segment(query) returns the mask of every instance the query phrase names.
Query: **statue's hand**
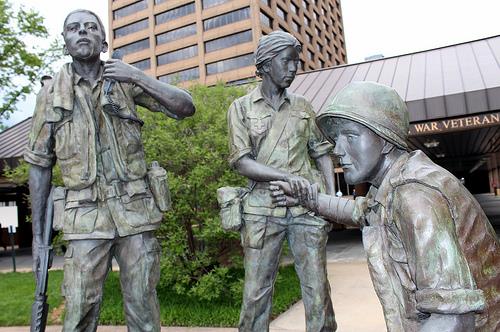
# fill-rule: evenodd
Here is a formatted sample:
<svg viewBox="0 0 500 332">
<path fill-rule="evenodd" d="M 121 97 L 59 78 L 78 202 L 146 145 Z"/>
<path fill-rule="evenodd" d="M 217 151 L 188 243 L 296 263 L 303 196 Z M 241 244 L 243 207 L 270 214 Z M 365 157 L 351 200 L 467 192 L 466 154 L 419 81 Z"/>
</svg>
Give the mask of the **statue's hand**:
<svg viewBox="0 0 500 332">
<path fill-rule="evenodd" d="M 104 67 L 103 77 L 106 79 L 117 80 L 115 81 L 130 83 L 135 82 L 138 76 L 142 74 L 142 71 L 141 71 L 135 67 L 128 64 L 118 59 L 110 59 L 105 62 Z"/>
<path fill-rule="evenodd" d="M 269 188 L 271 190 L 272 202 L 277 206 L 286 206 L 286 207 L 299 205 L 300 203 L 298 199 L 290 196 L 282 189 L 278 185 L 274 184 L 271 184 Z M 288 183 L 284 182 L 278 181 L 287 186 L 288 186 Z M 272 183 L 276 183 L 274 180 Z M 288 189 L 290 189 L 289 186 Z"/>
<path fill-rule="evenodd" d="M 295 197 L 299 199 L 299 201 L 304 201 L 311 198 L 313 194 L 311 188 L 310 184 L 308 180 L 300 176 L 290 174 L 285 178 L 286 182 L 290 185 L 291 189 L 291 196 Z"/>
</svg>

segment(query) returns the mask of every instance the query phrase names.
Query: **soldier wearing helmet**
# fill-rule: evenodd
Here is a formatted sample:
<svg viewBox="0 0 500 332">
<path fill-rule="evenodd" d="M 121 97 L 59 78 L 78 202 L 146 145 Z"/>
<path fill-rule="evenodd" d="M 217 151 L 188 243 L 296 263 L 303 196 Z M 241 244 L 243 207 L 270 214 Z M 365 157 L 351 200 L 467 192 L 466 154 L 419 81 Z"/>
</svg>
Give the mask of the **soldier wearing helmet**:
<svg viewBox="0 0 500 332">
<path fill-rule="evenodd" d="M 303 203 L 327 218 L 348 224 L 355 224 L 362 229 L 363 241 L 374 286 L 382 305 L 388 331 L 498 331 L 500 327 L 500 244 L 492 227 L 478 203 L 457 178 L 433 162 L 421 151 L 408 152 L 407 139 L 409 124 L 409 115 L 404 102 L 392 88 L 371 82 L 354 82 L 340 91 L 326 111 L 317 116 L 317 124 L 328 140 L 335 144 L 334 153 L 339 159 L 347 184 L 369 182 L 371 187 L 366 197 L 359 197 L 354 201 L 313 193 L 313 199 Z M 292 198 L 284 196 L 283 191 L 291 193 L 283 182 L 273 182 L 275 201 L 280 205 L 292 204 Z"/>
</svg>

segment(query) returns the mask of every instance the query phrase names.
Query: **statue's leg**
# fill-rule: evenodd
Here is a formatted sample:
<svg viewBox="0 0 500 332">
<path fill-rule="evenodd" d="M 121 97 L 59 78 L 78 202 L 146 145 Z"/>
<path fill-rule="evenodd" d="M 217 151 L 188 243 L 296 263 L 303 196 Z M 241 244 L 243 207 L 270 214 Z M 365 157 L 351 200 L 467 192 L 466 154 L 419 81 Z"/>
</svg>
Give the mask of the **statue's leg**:
<svg viewBox="0 0 500 332">
<path fill-rule="evenodd" d="M 116 240 L 113 252 L 120 268 L 120 275 L 121 287 L 123 295 L 125 315 L 127 323 L 128 331 L 132 332 L 145 331 L 160 331 L 160 324 L 159 305 L 157 297 L 156 287 L 158 283 L 160 274 L 160 247 L 156 238 L 152 232 L 146 232 L 139 234 L 123 237 Z"/>
<path fill-rule="evenodd" d="M 273 289 L 279 262 L 286 227 L 266 220 L 269 218 L 265 216 L 254 216 L 250 219 L 245 216 L 245 225 L 242 230 L 242 244 L 244 248 L 245 258 L 244 262 L 245 266 L 245 281 L 242 307 L 240 317 L 239 332 L 264 332 L 269 330 L 269 322 L 271 311 Z"/>
<path fill-rule="evenodd" d="M 329 226 L 318 225 L 317 218 L 306 214 L 298 217 L 294 218 L 288 229 L 288 234 L 289 244 L 294 260 L 296 270 L 300 280 L 303 300 L 305 309 L 306 319 L 306 328 L 307 332 L 330 332 L 336 330 L 336 323 L 330 293 L 330 288 L 327 276 L 326 263 L 326 246 Z"/>
<path fill-rule="evenodd" d="M 114 240 L 93 240 L 71 240 L 65 255 L 64 270 L 64 280 L 62 288 L 62 292 L 66 302 L 66 308 L 63 331 L 71 332 L 86 331 L 84 332 L 96 331 L 99 315 L 102 296 L 103 285 L 109 269 L 111 261 L 110 249 Z"/>
</svg>

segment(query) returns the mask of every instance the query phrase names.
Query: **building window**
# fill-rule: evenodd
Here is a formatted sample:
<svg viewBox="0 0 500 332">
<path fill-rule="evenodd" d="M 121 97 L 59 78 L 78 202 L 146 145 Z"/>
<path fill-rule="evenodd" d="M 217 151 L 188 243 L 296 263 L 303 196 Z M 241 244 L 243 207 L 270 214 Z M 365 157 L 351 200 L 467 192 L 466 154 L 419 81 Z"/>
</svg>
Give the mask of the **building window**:
<svg viewBox="0 0 500 332">
<path fill-rule="evenodd" d="M 309 8 L 309 5 L 307 1 L 306 0 L 302 0 L 302 5 L 305 10 L 306 8 L 306 12 Z"/>
<path fill-rule="evenodd" d="M 226 48 L 239 44 L 252 41 L 252 30 L 248 30 L 242 32 L 216 39 L 205 42 L 205 52 L 207 53 Z"/>
<path fill-rule="evenodd" d="M 293 19 L 292 21 L 292 27 L 296 32 L 300 33 L 300 27 Z"/>
<path fill-rule="evenodd" d="M 199 78 L 199 68 L 197 67 L 193 67 L 195 68 L 192 68 L 165 75 L 158 77 L 159 80 L 166 83 L 170 84 L 197 79 Z"/>
<path fill-rule="evenodd" d="M 116 49 L 118 50 L 118 49 L 122 51 L 124 55 L 125 55 L 147 49 L 150 47 L 149 38 L 148 38 L 129 44 L 125 45 Z"/>
<path fill-rule="evenodd" d="M 167 1 L 168 0 L 155 0 L 154 3 L 156 5 L 161 4 Z"/>
<path fill-rule="evenodd" d="M 312 51 L 308 50 L 308 52 L 307 52 L 309 60 L 313 61 L 314 63 L 314 53 Z"/>
<path fill-rule="evenodd" d="M 177 40 L 179 40 L 188 36 L 195 35 L 196 33 L 196 23 L 189 25 L 160 34 L 156 36 L 156 44 L 159 45 Z"/>
<path fill-rule="evenodd" d="M 305 26 L 309 26 L 310 22 L 311 21 L 307 18 L 309 17 L 304 16 L 304 22 Z"/>
<path fill-rule="evenodd" d="M 316 34 L 318 37 L 319 39 L 321 34 L 321 29 L 317 27 L 315 27 Z"/>
<path fill-rule="evenodd" d="M 132 63 L 130 64 L 135 67 L 141 70 L 146 70 L 150 69 L 151 65 L 151 63 L 150 58 L 148 58 L 146 59 Z"/>
<path fill-rule="evenodd" d="M 287 16 L 286 13 L 281 7 L 277 6 L 277 15 L 281 18 L 286 21 Z"/>
<path fill-rule="evenodd" d="M 193 45 L 188 47 L 177 50 L 170 52 L 157 56 L 157 62 L 158 66 L 179 61 L 182 60 L 194 57 L 198 55 L 198 47 L 197 45 Z"/>
<path fill-rule="evenodd" d="M 326 9 L 323 7 L 321 7 L 321 11 L 323 16 L 326 16 Z"/>
<path fill-rule="evenodd" d="M 269 7 L 271 7 L 271 0 L 260 0 L 260 2 L 264 5 L 265 5 Z"/>
<path fill-rule="evenodd" d="M 148 28 L 149 24 L 148 25 L 148 20 L 147 18 L 145 19 L 128 25 L 115 29 L 114 30 L 114 38 L 119 38 L 135 32 L 143 30 Z"/>
<path fill-rule="evenodd" d="M 306 36 L 308 44 L 312 44 L 313 38 L 309 33 L 306 33 Z"/>
<path fill-rule="evenodd" d="M 226 3 L 232 0 L 204 0 L 202 1 L 203 9 L 204 9 L 212 7 Z"/>
<path fill-rule="evenodd" d="M 261 24 L 270 28 L 272 28 L 272 19 L 266 14 L 262 12 L 260 12 L 260 18 Z"/>
<path fill-rule="evenodd" d="M 245 55 L 236 57 L 212 63 L 206 65 L 206 69 L 207 75 L 211 75 L 224 72 L 230 71 L 235 69 L 244 67 L 249 66 L 254 64 L 254 58 L 253 54 L 247 54 Z"/>
<path fill-rule="evenodd" d="M 306 70 L 305 69 L 305 64 L 303 60 L 301 60 L 299 61 L 300 67 L 299 69 L 302 71 Z"/>
<path fill-rule="evenodd" d="M 318 21 L 319 19 L 319 15 L 314 9 L 313 14 L 314 20 Z"/>
<path fill-rule="evenodd" d="M 319 60 L 320 66 L 320 68 L 324 68 L 325 66 L 325 62 L 321 60 Z"/>
<path fill-rule="evenodd" d="M 204 29 L 205 31 L 229 24 L 247 19 L 250 17 L 250 7 L 244 8 L 211 18 L 203 21 Z"/>
<path fill-rule="evenodd" d="M 194 2 L 187 4 L 167 11 L 162 13 L 155 16 L 155 24 L 157 25 L 162 24 L 175 19 L 181 17 L 188 15 L 195 12 L 195 6 Z"/>
<path fill-rule="evenodd" d="M 136 2 L 125 7 L 123 7 L 113 11 L 113 19 L 116 20 L 127 16 L 145 9 L 147 8 L 147 0 L 142 0 L 137 2 Z"/>
<path fill-rule="evenodd" d="M 292 1 L 291 6 L 291 11 L 297 15 L 299 14 L 299 9 L 297 5 L 295 5 Z"/>
<path fill-rule="evenodd" d="M 318 43 L 317 46 L 318 52 L 323 53 L 323 49 L 322 45 Z"/>
</svg>

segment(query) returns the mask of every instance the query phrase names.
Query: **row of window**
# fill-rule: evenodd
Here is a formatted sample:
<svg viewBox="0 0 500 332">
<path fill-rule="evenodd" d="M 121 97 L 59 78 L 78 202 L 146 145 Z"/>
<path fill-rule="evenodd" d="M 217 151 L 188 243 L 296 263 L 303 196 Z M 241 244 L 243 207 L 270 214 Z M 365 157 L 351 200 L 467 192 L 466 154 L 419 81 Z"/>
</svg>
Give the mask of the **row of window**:
<svg viewBox="0 0 500 332">
<path fill-rule="evenodd" d="M 245 54 L 245 55 L 223 60 L 208 64 L 205 67 L 207 75 L 212 75 L 248 66 L 253 65 L 254 61 L 253 54 Z M 187 69 L 157 77 L 160 81 L 168 83 L 174 83 L 198 79 L 199 77 L 199 68 L 197 67 Z"/>
<path fill-rule="evenodd" d="M 130 15 L 145 9 L 148 7 L 148 0 L 141 0 L 126 6 L 113 11 L 113 19 L 116 20 Z M 232 0 L 203 0 L 202 3 L 203 9 L 205 9 L 226 3 Z M 186 6 L 182 6 L 169 11 L 168 11 L 173 18 L 181 17 L 188 14 L 182 13 L 183 9 L 179 9 Z M 166 2 L 166 0 L 155 0 L 154 3 L 156 5 Z M 192 5 L 194 13 L 194 2 L 188 5 Z M 164 21 L 160 23 L 170 20 L 168 18 Z M 175 12 L 176 9 L 180 11 Z M 161 14 L 156 16 L 161 16 Z M 159 22 L 155 24 L 160 24 Z"/>
<path fill-rule="evenodd" d="M 240 44 L 252 41 L 252 30 L 247 30 L 242 32 L 237 33 L 208 41 L 205 42 L 205 52 L 208 53 Z M 183 38 L 187 36 L 196 34 L 196 28 L 195 23 L 181 28 L 164 33 L 155 37 L 157 45 L 169 42 Z M 159 56 L 158 64 L 169 63 L 196 56 L 198 52 L 193 50 L 195 46 L 192 46 L 164 54 Z M 149 39 L 145 39 L 117 48 L 121 50 L 125 55 L 149 48 Z M 173 54 L 180 54 L 178 55 L 171 55 Z"/>
<path fill-rule="evenodd" d="M 247 19 L 250 17 L 250 8 L 246 7 L 238 10 L 227 13 L 204 20 L 203 25 L 205 31 Z M 194 2 L 167 11 L 157 15 L 155 15 L 155 23 L 156 25 L 165 23 L 174 19 L 194 13 L 195 9 L 195 5 Z M 166 33 L 161 35 L 157 36 L 157 43 L 160 44 L 188 36 L 196 33 L 196 25 L 192 24 Z M 148 18 L 116 29 L 114 31 L 114 37 L 119 38 L 148 28 Z M 213 0 L 216 1 L 227 1 L 225 0 Z"/>
<path fill-rule="evenodd" d="M 208 53 L 240 44 L 252 41 L 252 30 L 247 30 L 242 32 L 237 33 L 205 42 L 205 52 Z M 167 64 L 187 59 L 194 57 L 198 55 L 198 45 L 194 45 L 166 53 L 157 56 L 157 65 L 161 66 Z M 143 70 L 149 69 L 151 64 L 149 59 L 141 61 L 131 64 Z M 132 43 L 123 48 L 119 48 L 125 53 L 128 54 L 130 50 L 135 50 L 138 46 L 133 47 L 129 46 L 137 43 Z M 141 46 L 146 46 L 145 42 L 140 40 Z"/>
</svg>

